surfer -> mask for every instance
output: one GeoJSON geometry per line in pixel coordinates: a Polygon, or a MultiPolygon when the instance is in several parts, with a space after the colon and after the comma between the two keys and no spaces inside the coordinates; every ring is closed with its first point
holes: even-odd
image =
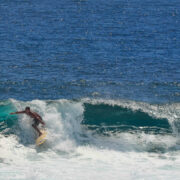
{"type": "Polygon", "coordinates": [[[33,122],[32,126],[39,134],[40,137],[42,133],[41,132],[38,128],[37,125],[38,127],[39,123],[43,124],[44,126],[45,124],[40,115],[35,112],[32,112],[30,109],[30,107],[26,107],[24,111],[14,112],[9,114],[25,114],[31,117],[32,119],[33,117],[34,124],[33,122]]]}

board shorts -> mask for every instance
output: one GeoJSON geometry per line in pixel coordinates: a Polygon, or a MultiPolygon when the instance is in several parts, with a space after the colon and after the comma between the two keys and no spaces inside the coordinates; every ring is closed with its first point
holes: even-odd
{"type": "Polygon", "coordinates": [[[32,120],[34,121],[33,125],[38,126],[40,122],[38,121],[40,120],[34,119],[32,120]]]}

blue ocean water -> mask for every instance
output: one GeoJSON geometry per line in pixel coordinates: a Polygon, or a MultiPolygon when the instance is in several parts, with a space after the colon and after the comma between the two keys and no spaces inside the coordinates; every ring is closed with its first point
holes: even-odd
{"type": "Polygon", "coordinates": [[[0,179],[50,180],[71,179],[83,180],[102,179],[107,180],[130,179],[179,179],[180,173],[180,4],[178,0],[171,1],[165,0],[67,0],[38,1],[32,0],[0,0],[0,148],[0,179]],[[30,106],[32,110],[41,115],[46,124],[47,140],[40,148],[35,145],[36,134],[32,127],[32,120],[24,115],[10,115],[11,112],[23,110],[26,106],[30,106]]]}
{"type": "Polygon", "coordinates": [[[22,100],[43,99],[58,99],[62,98],[75,99],[86,97],[115,99],[119,98],[151,102],[180,102],[180,46],[179,42],[180,36],[180,21],[179,1],[155,0],[144,1],[136,0],[129,1],[125,0],[117,1],[113,0],[101,1],[94,0],[90,1],[60,1],[56,0],[48,1],[27,1],[15,0],[17,1],[1,1],[0,6],[0,99],[5,100],[9,98],[13,98],[22,100]]]}

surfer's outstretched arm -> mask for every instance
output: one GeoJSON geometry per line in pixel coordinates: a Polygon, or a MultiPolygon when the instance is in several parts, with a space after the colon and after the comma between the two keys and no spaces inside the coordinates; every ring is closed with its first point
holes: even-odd
{"type": "Polygon", "coordinates": [[[19,112],[14,112],[10,113],[11,115],[14,114],[22,114],[26,112],[24,111],[17,111],[19,112]]]}

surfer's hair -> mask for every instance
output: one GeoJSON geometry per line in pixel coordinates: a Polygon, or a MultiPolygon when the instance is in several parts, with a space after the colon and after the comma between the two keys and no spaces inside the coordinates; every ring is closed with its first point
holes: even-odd
{"type": "Polygon", "coordinates": [[[30,110],[30,107],[26,107],[25,110],[30,110]]]}

